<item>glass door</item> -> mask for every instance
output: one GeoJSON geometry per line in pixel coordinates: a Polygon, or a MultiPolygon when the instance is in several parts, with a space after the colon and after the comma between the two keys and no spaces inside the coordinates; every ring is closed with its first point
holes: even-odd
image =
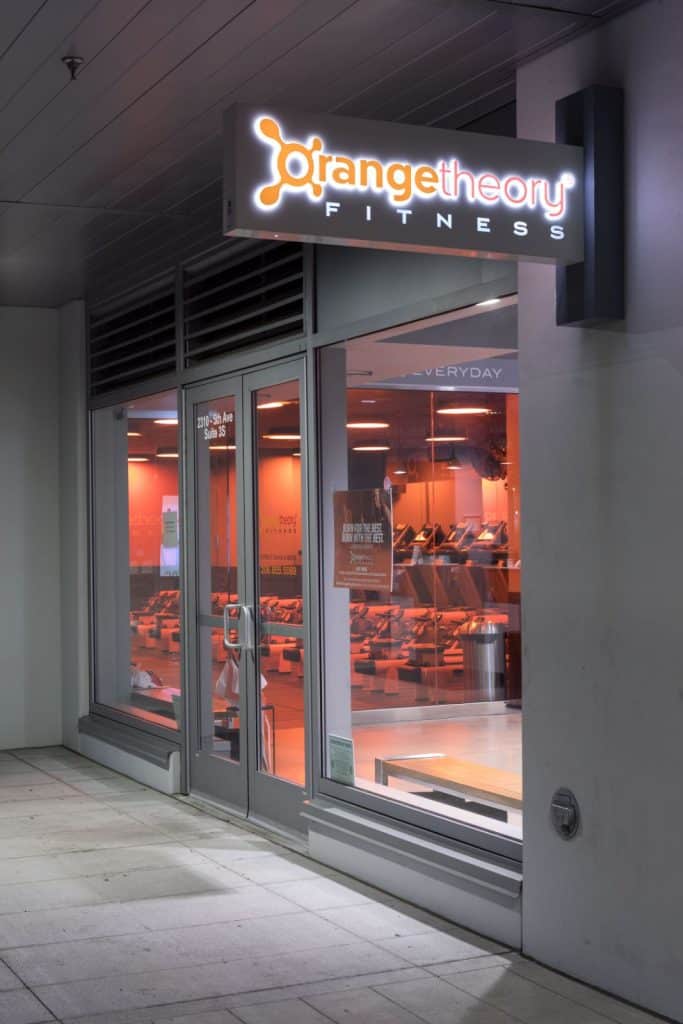
{"type": "Polygon", "coordinates": [[[191,681],[191,789],[249,816],[297,830],[307,775],[307,717],[305,643],[305,596],[303,472],[305,441],[301,407],[304,368],[302,359],[189,390],[188,495],[194,504],[193,535],[190,539],[190,577],[196,606],[189,620],[196,624],[189,648],[191,681]]]}
{"type": "Polygon", "coordinates": [[[304,540],[307,535],[303,491],[306,440],[301,398],[304,387],[304,360],[252,373],[245,380],[244,405],[250,412],[247,422],[250,468],[245,474],[245,494],[250,528],[247,533],[249,576],[248,584],[254,644],[250,666],[256,675],[249,691],[255,696],[250,745],[250,813],[267,821],[277,821],[291,829],[300,829],[299,815],[307,774],[307,707],[305,629],[306,622],[304,540]]]}
{"type": "Polygon", "coordinates": [[[194,513],[190,518],[194,528],[188,544],[190,593],[195,604],[188,632],[189,677],[191,681],[189,727],[192,789],[247,813],[247,776],[242,727],[247,709],[243,681],[245,673],[244,624],[241,609],[245,599],[243,468],[242,381],[240,377],[190,390],[187,413],[188,497],[194,513]]]}

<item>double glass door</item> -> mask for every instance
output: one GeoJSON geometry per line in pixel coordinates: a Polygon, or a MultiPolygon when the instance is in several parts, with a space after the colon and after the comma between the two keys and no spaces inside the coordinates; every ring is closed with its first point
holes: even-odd
{"type": "Polygon", "coordinates": [[[190,683],[189,744],[191,789],[244,814],[297,830],[307,774],[307,709],[305,680],[305,505],[302,494],[305,451],[305,418],[302,412],[304,360],[296,360],[259,371],[225,378],[187,391],[186,417],[188,466],[188,496],[194,512],[188,547],[191,601],[188,656],[190,683]]]}

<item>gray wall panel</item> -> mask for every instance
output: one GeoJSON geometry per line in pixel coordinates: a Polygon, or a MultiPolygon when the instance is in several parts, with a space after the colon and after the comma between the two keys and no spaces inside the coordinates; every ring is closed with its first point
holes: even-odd
{"type": "Polygon", "coordinates": [[[79,747],[78,718],[87,713],[89,705],[88,568],[87,447],[85,313],[83,303],[76,301],[59,310],[60,392],[60,479],[61,604],[63,703],[63,734],[65,744],[75,750],[79,747]]]}
{"type": "Polygon", "coordinates": [[[396,323],[405,318],[405,308],[414,305],[431,306],[430,312],[441,312],[485,298],[516,292],[516,263],[502,261],[470,260],[453,256],[416,254],[367,249],[353,249],[328,245],[316,246],[317,302],[317,325],[320,332],[332,331],[343,325],[377,316],[383,317],[387,323],[396,323]]]}
{"type": "Polygon", "coordinates": [[[61,743],[62,692],[60,614],[59,401],[57,380],[59,371],[58,316],[55,310],[0,307],[0,342],[3,362],[0,374],[0,749],[61,743]]]}
{"type": "Polygon", "coordinates": [[[555,99],[594,83],[624,85],[627,141],[627,321],[603,331],[555,327],[554,270],[529,264],[521,268],[519,315],[523,476],[525,827],[523,910],[524,951],[535,958],[676,1019],[683,1019],[683,946],[680,929],[683,822],[680,813],[680,781],[683,776],[683,674],[680,649],[683,554],[675,533],[683,501],[680,455],[683,401],[683,301],[680,282],[683,64],[683,7],[675,0],[657,0],[521,69],[518,84],[519,135],[552,139],[555,99]],[[553,833],[549,819],[549,802],[556,786],[572,787],[581,806],[584,821],[579,836],[568,844],[553,833]]]}

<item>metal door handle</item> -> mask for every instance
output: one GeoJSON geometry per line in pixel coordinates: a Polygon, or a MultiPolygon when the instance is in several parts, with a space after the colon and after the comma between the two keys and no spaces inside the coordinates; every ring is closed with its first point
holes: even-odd
{"type": "Polygon", "coordinates": [[[247,605],[243,605],[242,609],[245,615],[246,627],[246,641],[245,645],[247,649],[253,651],[255,647],[255,634],[253,609],[247,605]]]}
{"type": "Polygon", "coordinates": [[[236,609],[240,611],[237,617],[237,627],[239,636],[239,630],[240,616],[243,606],[239,603],[229,603],[224,606],[223,611],[224,633],[224,645],[227,649],[236,650],[241,650],[242,645],[240,641],[234,642],[230,641],[229,637],[230,631],[230,612],[236,609]]]}

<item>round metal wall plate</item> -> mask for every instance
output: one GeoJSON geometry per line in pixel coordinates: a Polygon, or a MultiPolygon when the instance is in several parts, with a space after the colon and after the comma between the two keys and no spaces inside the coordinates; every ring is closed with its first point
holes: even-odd
{"type": "Polygon", "coordinates": [[[580,819],[579,806],[573,793],[565,788],[559,788],[554,794],[551,801],[551,819],[555,830],[561,838],[568,840],[573,838],[579,829],[580,819]]]}

